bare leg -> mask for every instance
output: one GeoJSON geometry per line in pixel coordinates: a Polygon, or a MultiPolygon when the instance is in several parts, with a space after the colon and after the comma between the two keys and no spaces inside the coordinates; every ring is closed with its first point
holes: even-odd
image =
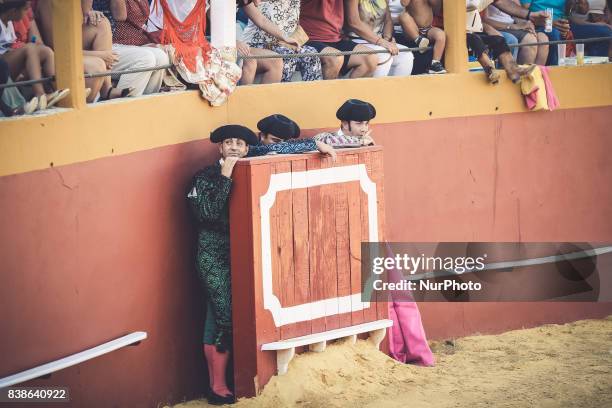
{"type": "MultiPolygon", "coordinates": [[[[340,71],[344,61],[344,56],[328,56],[326,57],[320,57],[321,62],[322,66],[322,74],[324,79],[334,79],[338,78],[340,71]]],[[[323,48],[321,52],[324,53],[338,52],[338,50],[332,47],[323,48]]]]}
{"type": "Polygon", "coordinates": [[[400,14],[398,19],[401,26],[403,30],[404,34],[409,40],[414,41],[419,35],[419,30],[417,25],[415,21],[411,15],[406,11],[405,11],[400,14]]]}
{"type": "MultiPolygon", "coordinates": [[[[541,45],[539,46],[538,47],[537,56],[535,60],[535,63],[539,65],[545,65],[548,57],[549,50],[549,46],[547,45],[541,45]]],[[[548,38],[545,33],[537,33],[537,38],[538,42],[544,42],[548,41],[548,38]]]]}
{"type": "MultiPolygon", "coordinates": [[[[39,47],[30,43],[21,48],[10,51],[4,54],[1,58],[9,64],[11,78],[15,80],[23,71],[28,79],[41,79],[42,77],[40,54],[39,47]]],[[[35,95],[38,96],[45,94],[44,86],[40,83],[32,85],[32,89],[35,95]]]]}
{"type": "Polygon", "coordinates": [[[257,60],[249,59],[247,60],[243,60],[242,71],[242,75],[240,81],[240,85],[248,85],[253,84],[255,78],[257,67],[257,60]]]}
{"type": "Polygon", "coordinates": [[[441,14],[442,8],[442,0],[429,0],[428,2],[432,9],[434,14],[438,15],[441,14]]]}
{"type": "Polygon", "coordinates": [[[510,52],[505,52],[500,54],[498,58],[505,70],[509,78],[515,83],[519,81],[521,77],[530,73],[534,69],[535,65],[531,65],[525,68],[523,67],[519,67],[514,60],[510,52]]]}
{"type": "Polygon", "coordinates": [[[39,0],[34,11],[37,24],[43,40],[45,44],[52,48],[54,47],[52,28],[52,0],[39,0]]]}
{"type": "MultiPolygon", "coordinates": [[[[518,64],[532,64],[536,59],[538,48],[537,46],[525,46],[520,48],[517,60],[518,64]]],[[[536,37],[532,34],[527,34],[522,38],[521,44],[530,43],[536,42],[536,37]]]]}
{"type": "MultiPolygon", "coordinates": [[[[489,82],[495,84],[499,82],[499,74],[495,70],[495,66],[486,53],[481,54],[478,59],[480,64],[483,68],[488,78],[489,82]]],[[[511,54],[507,53],[508,54],[512,57],[511,54]]]]}
{"type": "Polygon", "coordinates": [[[107,19],[103,19],[96,27],[88,24],[83,25],[83,50],[100,51],[108,51],[112,49],[112,32],[110,24],[107,19]]]}
{"type": "Polygon", "coordinates": [[[441,61],[444,53],[446,37],[444,31],[436,27],[432,27],[428,33],[428,39],[434,42],[433,49],[433,60],[441,61]]]}
{"type": "MultiPolygon", "coordinates": [[[[269,58],[257,60],[257,68],[256,72],[262,75],[261,84],[276,83],[280,82],[282,78],[283,62],[281,58],[269,58]]],[[[256,55],[270,55],[275,53],[269,50],[262,49],[256,48],[250,48],[251,54],[256,55]]]]}
{"type": "MultiPolygon", "coordinates": [[[[350,74],[350,78],[371,77],[376,69],[378,62],[378,56],[375,54],[365,54],[361,55],[351,55],[348,61],[347,68],[352,69],[350,74]]],[[[355,47],[354,51],[360,51],[369,50],[371,49],[363,45],[359,45],[355,47]]]]}
{"type": "MultiPolygon", "coordinates": [[[[84,72],[88,74],[101,73],[106,71],[106,66],[103,60],[99,58],[90,56],[83,56],[84,64],[84,72]]],[[[95,99],[96,96],[101,90],[105,80],[108,78],[110,84],[110,77],[97,77],[99,78],[89,78],[85,79],[85,86],[91,89],[91,92],[87,99],[87,103],[92,103],[95,99]]],[[[106,92],[108,92],[108,88],[106,88],[106,92]]]]}

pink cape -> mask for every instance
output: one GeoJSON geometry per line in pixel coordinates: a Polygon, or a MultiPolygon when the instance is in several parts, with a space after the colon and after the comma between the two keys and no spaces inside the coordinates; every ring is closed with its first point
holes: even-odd
{"type": "MultiPolygon", "coordinates": [[[[409,291],[403,292],[397,292],[393,291],[388,305],[389,309],[389,318],[393,321],[393,325],[388,330],[390,356],[396,360],[401,362],[425,366],[431,366],[435,365],[435,360],[427,341],[419,310],[417,305],[409,291]]],[[[389,271],[389,282],[398,282],[402,279],[402,275],[398,270],[389,271]]],[[[387,256],[393,256],[390,246],[387,243],[387,256]]]]}

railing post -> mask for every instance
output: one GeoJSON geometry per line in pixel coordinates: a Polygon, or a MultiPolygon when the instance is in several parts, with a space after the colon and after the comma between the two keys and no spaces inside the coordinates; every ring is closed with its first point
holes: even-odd
{"type": "Polygon", "coordinates": [[[211,45],[215,48],[219,49],[223,54],[232,53],[231,59],[235,60],[236,56],[235,48],[236,46],[236,7],[235,2],[227,0],[211,0],[210,17],[210,21],[211,45]]]}
{"type": "Polygon", "coordinates": [[[80,0],[53,0],[52,16],[56,75],[57,89],[69,88],[71,92],[60,104],[65,107],[79,109],[85,107],[85,96],[82,41],[82,13],[80,0]]]}
{"type": "Polygon", "coordinates": [[[447,37],[446,41],[445,60],[445,66],[449,73],[461,73],[468,72],[468,59],[466,43],[466,2],[463,0],[443,0],[443,7],[444,29],[447,37]]]}

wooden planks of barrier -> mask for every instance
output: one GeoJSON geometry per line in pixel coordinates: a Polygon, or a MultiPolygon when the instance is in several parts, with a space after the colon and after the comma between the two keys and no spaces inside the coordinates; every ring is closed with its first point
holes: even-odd
{"type": "Polygon", "coordinates": [[[384,240],[383,159],[382,147],[337,150],[338,158],[336,162],[317,153],[298,155],[278,155],[240,160],[235,167],[230,205],[230,218],[234,343],[234,373],[235,393],[239,397],[256,395],[276,372],[276,352],[260,350],[263,344],[344,328],[387,318],[387,304],[372,301],[367,308],[361,300],[361,241],[370,241],[374,233],[378,241],[384,240]],[[376,219],[369,220],[373,213],[376,219]]]}

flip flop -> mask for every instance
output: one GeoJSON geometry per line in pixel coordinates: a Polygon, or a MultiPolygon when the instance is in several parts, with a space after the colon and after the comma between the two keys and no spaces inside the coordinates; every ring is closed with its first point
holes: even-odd
{"type": "Polygon", "coordinates": [[[119,89],[114,87],[113,87],[108,89],[108,91],[104,98],[101,97],[100,100],[105,101],[119,98],[130,97],[135,96],[136,90],[135,88],[125,88],[121,89],[121,94],[118,96],[111,98],[110,95],[113,89],[119,89]]]}
{"type": "Polygon", "coordinates": [[[47,104],[47,108],[50,108],[57,104],[60,101],[70,94],[70,89],[66,88],[67,89],[58,90],[49,95],[49,99],[47,104]]]}
{"type": "Polygon", "coordinates": [[[47,109],[48,103],[47,97],[46,94],[42,94],[44,95],[40,95],[37,99],[38,101],[36,110],[39,111],[47,109]]]}
{"type": "Polygon", "coordinates": [[[21,115],[28,115],[33,113],[37,109],[38,105],[38,99],[37,97],[33,97],[32,99],[21,106],[12,110],[10,116],[21,115]]]}

